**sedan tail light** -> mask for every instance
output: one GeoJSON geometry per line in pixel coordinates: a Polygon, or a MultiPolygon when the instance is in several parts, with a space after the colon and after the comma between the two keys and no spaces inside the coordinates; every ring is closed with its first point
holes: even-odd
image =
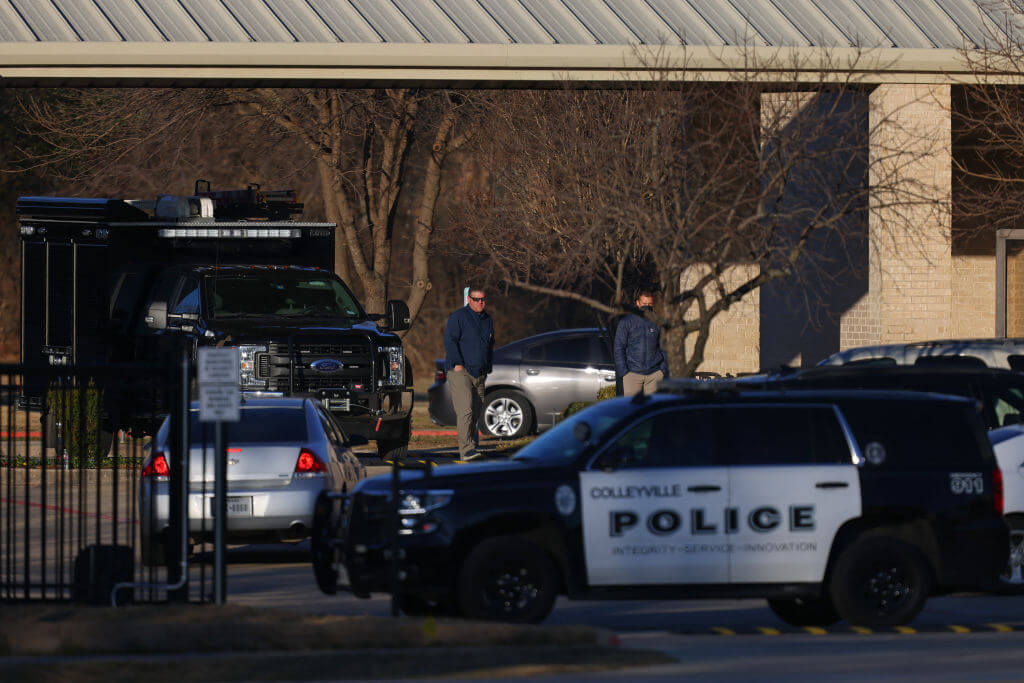
{"type": "Polygon", "coordinates": [[[301,449],[294,471],[295,476],[302,477],[321,477],[325,475],[327,470],[326,466],[321,458],[311,450],[307,449],[301,449]]]}
{"type": "Polygon", "coordinates": [[[993,469],[993,502],[996,514],[1000,516],[1004,515],[1004,485],[1002,473],[998,466],[993,469]]]}
{"type": "Polygon", "coordinates": [[[167,481],[169,474],[169,469],[165,453],[162,451],[157,451],[145,464],[141,472],[141,477],[152,477],[157,481],[167,481]]]}

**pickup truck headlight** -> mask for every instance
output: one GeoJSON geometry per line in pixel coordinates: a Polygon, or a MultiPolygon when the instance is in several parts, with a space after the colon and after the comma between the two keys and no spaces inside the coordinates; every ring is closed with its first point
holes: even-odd
{"type": "Polygon", "coordinates": [[[399,511],[401,518],[401,524],[400,535],[423,534],[433,532],[439,527],[437,522],[424,517],[430,512],[445,506],[451,502],[454,492],[450,490],[429,490],[427,491],[405,491],[400,494],[399,511]]]}
{"type": "Polygon", "coordinates": [[[257,367],[256,354],[267,351],[267,345],[238,345],[240,363],[239,372],[240,386],[244,388],[267,388],[268,384],[267,379],[257,379],[257,367]]]}
{"type": "Polygon", "coordinates": [[[385,365],[384,370],[385,383],[388,385],[404,385],[405,381],[404,372],[404,354],[403,347],[399,346],[381,347],[384,358],[385,365]]]}

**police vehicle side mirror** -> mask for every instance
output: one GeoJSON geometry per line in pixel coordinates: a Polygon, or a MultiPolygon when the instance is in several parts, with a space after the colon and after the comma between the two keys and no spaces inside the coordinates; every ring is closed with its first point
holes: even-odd
{"type": "Polygon", "coordinates": [[[389,300],[386,305],[385,321],[390,331],[402,331],[410,328],[410,313],[407,305],[404,301],[398,300],[389,300]]]}
{"type": "Polygon", "coordinates": [[[354,435],[348,435],[346,441],[346,446],[351,447],[367,445],[369,441],[365,436],[352,434],[354,435]]]}
{"type": "Polygon", "coordinates": [[[574,437],[579,441],[584,443],[590,440],[592,432],[590,425],[585,422],[580,422],[574,425],[573,431],[574,437]]]}
{"type": "Polygon", "coordinates": [[[149,329],[162,330],[167,328],[167,302],[154,302],[150,303],[147,309],[145,317],[145,323],[149,329]]]}

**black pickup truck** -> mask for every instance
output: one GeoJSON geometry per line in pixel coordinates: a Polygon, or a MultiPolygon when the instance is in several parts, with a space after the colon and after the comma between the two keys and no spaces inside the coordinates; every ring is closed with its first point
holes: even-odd
{"type": "MultiPolygon", "coordinates": [[[[347,432],[375,440],[382,455],[401,455],[408,447],[412,401],[412,376],[397,332],[409,328],[409,313],[404,301],[389,301],[383,314],[369,315],[346,284],[334,274],[334,224],[292,221],[302,208],[291,191],[261,192],[256,185],[240,191],[201,192],[198,182],[194,197],[162,195],[153,200],[22,197],[16,203],[22,244],[22,363],[32,366],[97,366],[120,362],[157,361],[186,348],[193,354],[203,345],[237,347],[240,352],[240,390],[251,395],[310,396],[321,400],[347,432]]],[[[120,385],[104,391],[103,428],[108,434],[118,428],[151,432],[154,409],[140,392],[120,385]]],[[[26,408],[42,407],[47,387],[27,385],[22,401],[26,408]]]]}

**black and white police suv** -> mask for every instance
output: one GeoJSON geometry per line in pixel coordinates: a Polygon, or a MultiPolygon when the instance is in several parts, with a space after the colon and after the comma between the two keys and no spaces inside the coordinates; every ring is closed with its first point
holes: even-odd
{"type": "MultiPolygon", "coordinates": [[[[737,391],[717,385],[710,392],[688,382],[666,382],[658,395],[602,401],[560,423],[506,461],[404,471],[399,482],[400,602],[408,612],[434,610],[477,618],[538,623],[549,614],[559,593],[574,598],[653,598],[764,597],[781,620],[798,625],[825,625],[841,619],[864,626],[899,625],[914,619],[931,593],[990,585],[1006,565],[1009,539],[1002,515],[1001,477],[973,401],[921,393],[869,391],[737,391]]],[[[391,589],[387,546],[393,518],[388,476],[361,481],[350,498],[318,501],[319,534],[314,536],[314,568],[322,590],[335,592],[339,562],[347,570],[348,588],[360,597],[391,589]]]]}

